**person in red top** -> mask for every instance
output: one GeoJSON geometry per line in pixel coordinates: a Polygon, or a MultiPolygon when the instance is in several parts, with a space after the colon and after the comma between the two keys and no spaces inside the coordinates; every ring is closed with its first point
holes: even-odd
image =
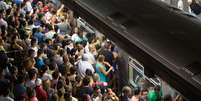
{"type": "Polygon", "coordinates": [[[36,95],[37,99],[38,97],[38,101],[46,101],[48,97],[47,92],[43,89],[42,84],[42,80],[38,78],[36,81],[36,88],[35,86],[36,95]]]}

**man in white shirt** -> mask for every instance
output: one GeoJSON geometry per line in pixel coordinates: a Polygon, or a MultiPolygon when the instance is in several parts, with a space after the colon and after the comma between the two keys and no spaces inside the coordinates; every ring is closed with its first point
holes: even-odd
{"type": "Polygon", "coordinates": [[[82,58],[83,59],[79,61],[78,64],[78,73],[83,79],[85,77],[86,73],[85,73],[88,68],[89,71],[90,69],[93,74],[95,72],[93,67],[91,63],[88,62],[88,58],[87,54],[83,54],[82,58]]]}

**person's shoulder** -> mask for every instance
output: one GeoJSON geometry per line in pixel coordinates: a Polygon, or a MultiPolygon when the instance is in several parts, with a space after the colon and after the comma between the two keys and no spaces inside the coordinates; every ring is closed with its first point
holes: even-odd
{"type": "Polygon", "coordinates": [[[72,97],[72,101],[78,101],[78,99],[74,97],[72,97]]]}

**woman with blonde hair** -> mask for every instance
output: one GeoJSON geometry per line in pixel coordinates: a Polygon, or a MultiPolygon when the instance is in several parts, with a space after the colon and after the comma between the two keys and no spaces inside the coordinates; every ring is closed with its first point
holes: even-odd
{"type": "Polygon", "coordinates": [[[108,82],[108,81],[107,77],[113,68],[108,62],[105,62],[105,57],[103,55],[99,55],[98,59],[96,60],[98,60],[95,66],[96,73],[99,75],[101,83],[102,82],[108,82]],[[106,66],[106,64],[109,68],[110,67],[107,71],[106,66]]]}

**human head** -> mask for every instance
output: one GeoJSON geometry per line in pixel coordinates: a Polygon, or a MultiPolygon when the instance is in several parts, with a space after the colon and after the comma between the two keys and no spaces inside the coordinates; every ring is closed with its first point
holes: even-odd
{"type": "Polygon", "coordinates": [[[29,99],[34,98],[36,95],[36,93],[34,89],[28,88],[27,89],[27,94],[29,99]]]}
{"type": "Polygon", "coordinates": [[[90,79],[87,75],[84,79],[83,77],[83,86],[88,86],[90,82],[90,79]]]}
{"type": "Polygon", "coordinates": [[[36,81],[36,86],[41,86],[42,84],[42,80],[39,78],[37,78],[36,81]]]}
{"type": "Polygon", "coordinates": [[[85,72],[86,76],[93,76],[93,74],[91,70],[89,69],[88,68],[85,72]]]}
{"type": "Polygon", "coordinates": [[[37,39],[36,38],[32,38],[31,41],[31,46],[34,47],[37,45],[37,39]]]}
{"type": "Polygon", "coordinates": [[[36,79],[37,75],[37,71],[34,69],[32,69],[28,71],[29,79],[31,80],[36,79]]]}
{"type": "Polygon", "coordinates": [[[94,82],[101,80],[100,79],[99,75],[96,73],[93,75],[93,78],[94,82]]]}
{"type": "Polygon", "coordinates": [[[26,78],[26,74],[20,74],[17,79],[17,82],[20,84],[25,82],[26,78]]]}
{"type": "Polygon", "coordinates": [[[42,56],[44,53],[43,49],[39,49],[37,52],[38,57],[39,56],[42,56]]]}
{"type": "Polygon", "coordinates": [[[136,96],[140,95],[140,87],[136,87],[134,90],[134,95],[136,96]]]}
{"type": "Polygon", "coordinates": [[[67,91],[64,95],[64,97],[65,101],[72,101],[72,95],[71,91],[67,91]]]}
{"type": "Polygon", "coordinates": [[[29,49],[28,52],[28,56],[34,58],[35,54],[35,51],[33,49],[29,49]]]}
{"type": "Polygon", "coordinates": [[[70,74],[75,74],[76,72],[76,71],[75,67],[71,67],[70,70],[70,74]]]}
{"type": "Polygon", "coordinates": [[[99,55],[97,60],[99,61],[97,62],[104,62],[105,58],[105,56],[103,55],[99,55]]]}
{"type": "Polygon", "coordinates": [[[128,86],[124,86],[122,90],[122,93],[126,96],[130,96],[132,92],[131,88],[128,86]]]}
{"type": "Polygon", "coordinates": [[[85,101],[91,101],[91,99],[90,95],[86,94],[85,93],[82,97],[82,100],[85,101]]]}

